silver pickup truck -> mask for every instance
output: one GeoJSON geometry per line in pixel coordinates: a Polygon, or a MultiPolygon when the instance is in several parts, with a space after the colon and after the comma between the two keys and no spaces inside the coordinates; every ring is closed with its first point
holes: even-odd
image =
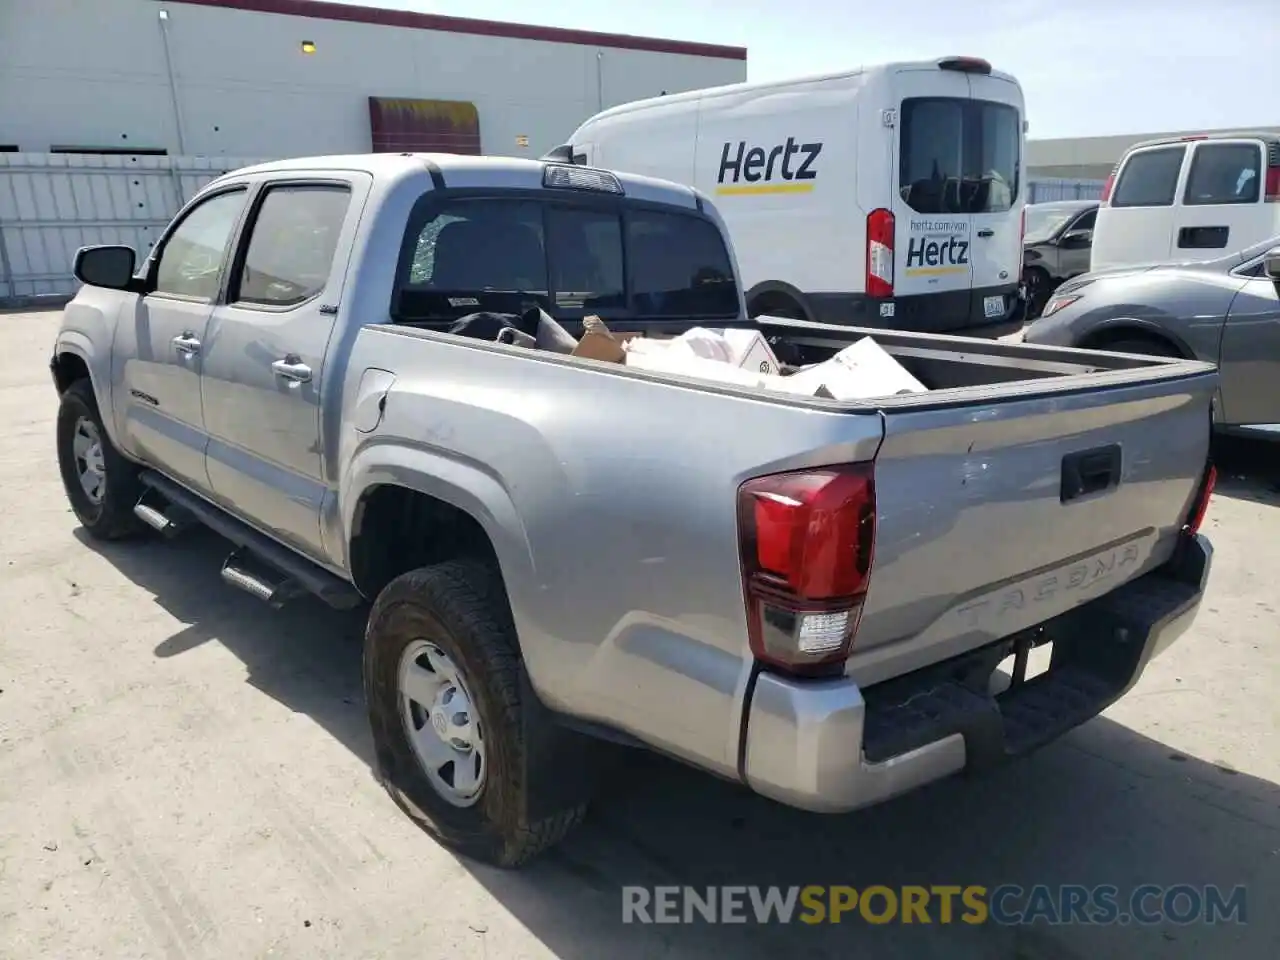
{"type": "Polygon", "coordinates": [[[730,242],[711,202],[684,186],[548,162],[406,154],[293,160],[240,170],[213,181],[180,212],[139,267],[128,247],[85,247],[75,261],[82,287],[67,308],[50,363],[58,394],[57,451],[68,500],[88,533],[107,540],[208,525],[231,541],[223,579],[275,605],[308,593],[339,609],[371,601],[363,668],[378,774],[399,806],[442,842],[477,858],[513,867],[560,839],[578,820],[615,743],[654,749],[788,804],[821,812],[844,812],[1033,749],[1097,714],[1135,683],[1148,661],[1185,630],[1202,600],[1212,549],[1198,530],[1215,476],[1207,460],[1216,370],[1198,362],[746,317],[730,242]],[[756,328],[786,364],[819,362],[870,333],[929,391],[853,402],[760,391],[450,333],[458,319],[481,312],[517,317],[538,306],[576,336],[591,313],[615,331],[664,336],[698,326],[756,328]],[[1032,648],[1052,645],[1049,669],[1029,676],[1032,648]]]}

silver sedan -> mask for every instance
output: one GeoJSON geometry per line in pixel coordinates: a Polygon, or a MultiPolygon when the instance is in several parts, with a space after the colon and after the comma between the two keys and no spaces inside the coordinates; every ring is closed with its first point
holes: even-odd
{"type": "Polygon", "coordinates": [[[1219,402],[1215,406],[1216,423],[1220,430],[1280,440],[1280,240],[1279,236],[1238,253],[1202,262],[1136,266],[1085,274],[1062,284],[1048,301],[1041,316],[1026,327],[1022,338],[1029,343],[1195,358],[1219,364],[1221,379],[1219,402]]]}

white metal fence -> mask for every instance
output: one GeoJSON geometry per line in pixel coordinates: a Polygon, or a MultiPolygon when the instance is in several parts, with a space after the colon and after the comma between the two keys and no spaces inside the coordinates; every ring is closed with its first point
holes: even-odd
{"type": "Polygon", "coordinates": [[[1036,203],[1065,200],[1100,200],[1105,181],[1048,178],[1030,179],[1027,199],[1027,203],[1036,203]]]}
{"type": "MultiPolygon", "coordinates": [[[[64,301],[76,291],[71,265],[78,247],[113,242],[131,245],[143,256],[175,213],[204,183],[225,172],[262,161],[250,158],[35,154],[0,154],[0,306],[64,301]]],[[[1028,202],[1068,199],[1095,199],[1101,195],[1101,181],[1032,179],[1029,183],[1028,202]]]]}
{"type": "Polygon", "coordinates": [[[208,181],[229,170],[256,163],[258,159],[109,155],[40,154],[0,154],[0,305],[16,305],[64,300],[73,295],[77,284],[71,273],[75,253],[81,246],[106,243],[128,244],[144,255],[180,206],[208,181]]]}

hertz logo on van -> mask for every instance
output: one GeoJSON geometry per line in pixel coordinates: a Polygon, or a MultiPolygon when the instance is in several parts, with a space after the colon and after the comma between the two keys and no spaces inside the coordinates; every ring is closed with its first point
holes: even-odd
{"type": "Polygon", "coordinates": [[[797,144],[792,136],[784,142],[771,147],[749,146],[746,141],[724,142],[717,180],[716,195],[730,195],[790,193],[812,192],[817,174],[814,164],[823,147],[822,142],[797,144]]]}

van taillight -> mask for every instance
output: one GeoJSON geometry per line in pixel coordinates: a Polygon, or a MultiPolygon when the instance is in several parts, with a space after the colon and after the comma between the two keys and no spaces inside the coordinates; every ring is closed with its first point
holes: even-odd
{"type": "Polygon", "coordinates": [[[1104,183],[1100,199],[1100,203],[1104,205],[1109,204],[1114,186],[1119,165],[1118,163],[1107,177],[1104,183]]]}
{"type": "Polygon", "coordinates": [[[1214,465],[1210,463],[1206,469],[1197,492],[1183,532],[1189,536],[1196,534],[1199,530],[1205,517],[1216,482],[1217,473],[1214,465]]]}
{"type": "Polygon", "coordinates": [[[1022,207],[1020,219],[1020,248],[1025,245],[1026,221],[1026,211],[1025,206],[1022,207]]]}
{"type": "Polygon", "coordinates": [[[737,503],[742,573],[750,648],[758,661],[793,674],[819,675],[837,672],[850,651],[863,608],[872,566],[876,524],[873,464],[854,464],[772,475],[750,480],[740,486],[737,503]]]}
{"type": "Polygon", "coordinates": [[[893,212],[880,208],[868,213],[866,227],[867,238],[865,291],[868,296],[880,298],[892,297],[894,293],[894,244],[895,222],[893,212]]]}
{"type": "Polygon", "coordinates": [[[1276,202],[1280,202],[1280,165],[1268,167],[1265,180],[1265,190],[1264,194],[1265,202],[1271,203],[1276,202]]]}

